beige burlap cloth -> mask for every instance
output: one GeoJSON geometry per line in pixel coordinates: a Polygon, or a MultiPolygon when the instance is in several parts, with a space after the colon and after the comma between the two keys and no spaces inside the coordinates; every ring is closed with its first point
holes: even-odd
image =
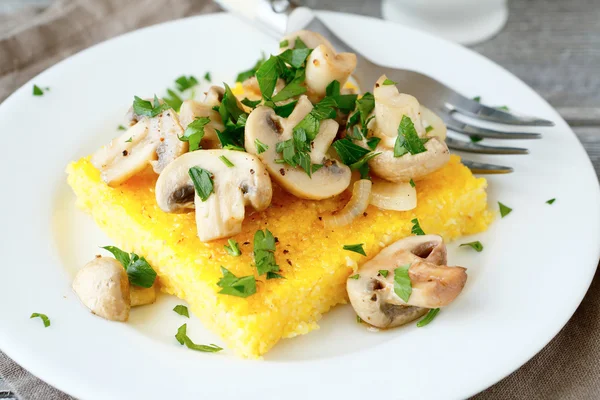
{"type": "MultiPolygon", "coordinates": [[[[219,7],[208,0],[59,0],[43,10],[32,8],[9,15],[0,15],[0,102],[25,82],[43,70],[72,54],[94,44],[128,31],[165,21],[192,15],[217,11],[219,7]]],[[[560,333],[537,355],[520,369],[492,387],[476,396],[475,399],[600,399],[600,279],[597,274],[585,299],[573,317],[560,333]]],[[[0,375],[20,400],[70,399],[71,397],[53,388],[29,373],[0,352],[0,375]]],[[[2,325],[1,329],[11,329],[2,325]]]]}

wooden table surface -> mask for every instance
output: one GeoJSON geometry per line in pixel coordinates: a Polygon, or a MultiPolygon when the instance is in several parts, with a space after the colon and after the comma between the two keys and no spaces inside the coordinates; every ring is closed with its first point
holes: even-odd
{"type": "MultiPolygon", "coordinates": [[[[470,47],[503,66],[520,78],[538,92],[556,108],[572,127],[587,151],[596,169],[596,173],[600,176],[600,0],[509,0],[510,15],[506,26],[499,34],[487,42],[470,47]]],[[[304,4],[315,9],[324,9],[380,17],[380,0],[304,0],[304,4]]],[[[0,13],[6,13],[24,6],[43,7],[52,0],[0,0],[0,13]]],[[[12,398],[7,387],[0,381],[0,399],[12,398]]]]}

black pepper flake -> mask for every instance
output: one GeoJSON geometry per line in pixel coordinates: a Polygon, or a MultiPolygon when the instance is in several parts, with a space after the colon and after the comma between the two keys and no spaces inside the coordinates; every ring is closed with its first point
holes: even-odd
{"type": "Polygon", "coordinates": [[[287,259],[286,258],[287,263],[291,266],[292,266],[292,264],[291,260],[287,259]]]}
{"type": "Polygon", "coordinates": [[[285,176],[285,172],[284,168],[281,168],[279,171],[282,176],[285,176]]]}
{"type": "Polygon", "coordinates": [[[285,249],[283,250],[283,254],[288,254],[289,252],[289,250],[285,249]]]}
{"type": "Polygon", "coordinates": [[[274,239],[275,243],[279,243],[279,241],[278,237],[274,237],[274,239]]]}
{"type": "Polygon", "coordinates": [[[322,217],[320,216],[317,218],[321,221],[322,221],[322,217]]]}
{"type": "Polygon", "coordinates": [[[251,242],[247,241],[242,244],[244,245],[249,245],[250,243],[251,242]]]}
{"type": "Polygon", "coordinates": [[[250,174],[254,174],[255,173],[254,169],[250,169],[250,174]]]}
{"type": "Polygon", "coordinates": [[[122,154],[124,155],[122,156],[127,156],[129,154],[127,150],[123,150],[122,154]]]}
{"type": "Polygon", "coordinates": [[[367,217],[368,215],[367,211],[366,213],[365,211],[363,214],[364,217],[367,217]]]}
{"type": "Polygon", "coordinates": [[[378,82],[377,84],[376,82],[375,87],[379,87],[380,86],[378,82]]]}

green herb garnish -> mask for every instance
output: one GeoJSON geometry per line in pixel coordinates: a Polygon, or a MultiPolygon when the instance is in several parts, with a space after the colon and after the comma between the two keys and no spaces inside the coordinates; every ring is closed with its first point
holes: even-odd
{"type": "Polygon", "coordinates": [[[482,141],[484,138],[480,136],[476,135],[471,135],[470,138],[471,142],[476,143],[482,141]]]}
{"type": "Polygon", "coordinates": [[[339,110],[345,114],[347,114],[354,110],[358,96],[355,94],[346,94],[342,95],[339,81],[334,80],[327,86],[326,91],[326,96],[332,98],[336,103],[339,110]]]}
{"type": "Polygon", "coordinates": [[[378,271],[380,275],[381,275],[385,278],[387,278],[387,277],[389,273],[389,271],[387,270],[380,270],[378,271]]]}
{"type": "Polygon", "coordinates": [[[238,278],[228,270],[221,265],[221,270],[223,277],[219,280],[217,284],[222,290],[218,293],[245,298],[256,293],[256,281],[253,275],[238,278]]]}
{"type": "Polygon", "coordinates": [[[134,253],[128,253],[114,246],[104,246],[102,248],[110,252],[119,261],[126,271],[131,284],[145,288],[149,288],[152,287],[155,281],[157,274],[144,257],[141,257],[134,253]]]}
{"type": "Polygon", "coordinates": [[[480,102],[481,100],[481,96],[477,96],[473,98],[473,101],[480,102]]]}
{"type": "Polygon", "coordinates": [[[36,85],[34,83],[33,90],[33,95],[36,96],[42,96],[44,93],[42,89],[36,85]]]}
{"type": "Polygon", "coordinates": [[[237,77],[236,78],[236,82],[242,82],[254,76],[255,76],[256,72],[265,61],[264,54],[263,57],[257,61],[253,67],[248,70],[239,73],[237,77]]]}
{"type": "Polygon", "coordinates": [[[367,139],[367,145],[371,150],[375,150],[381,139],[378,137],[377,137],[374,136],[367,139]]]}
{"type": "Polygon", "coordinates": [[[502,106],[500,106],[496,107],[496,109],[508,112],[509,111],[511,111],[508,109],[510,108],[504,105],[502,106]]]}
{"type": "Polygon", "coordinates": [[[189,151],[193,151],[197,150],[201,148],[200,144],[205,134],[205,127],[211,120],[207,117],[198,117],[188,125],[184,133],[179,139],[183,141],[189,142],[189,151]]]}
{"type": "Polygon", "coordinates": [[[412,188],[416,187],[415,182],[414,183],[413,179],[410,179],[409,183],[411,187],[414,187],[412,188]]]}
{"type": "Polygon", "coordinates": [[[467,246],[469,246],[478,252],[480,252],[483,250],[483,246],[481,242],[479,241],[474,241],[472,242],[464,243],[460,245],[460,247],[467,246]]]}
{"type": "Polygon", "coordinates": [[[204,76],[204,79],[209,82],[212,82],[211,74],[210,72],[206,72],[204,76]]]}
{"type": "Polygon", "coordinates": [[[179,111],[183,103],[183,99],[174,91],[171,89],[167,89],[167,95],[163,97],[164,102],[167,104],[176,111],[179,111]]]}
{"type": "Polygon", "coordinates": [[[178,305],[174,307],[173,311],[182,316],[189,318],[189,312],[187,307],[183,305],[178,305]]]}
{"type": "Polygon", "coordinates": [[[366,253],[364,249],[363,248],[363,243],[359,244],[355,244],[347,245],[343,245],[343,249],[346,250],[350,251],[366,256],[366,253]]]}
{"type": "Polygon", "coordinates": [[[352,169],[359,171],[361,175],[361,179],[368,179],[369,171],[368,162],[372,159],[381,154],[381,152],[370,152],[364,156],[360,160],[348,166],[352,169]]]}
{"type": "Polygon", "coordinates": [[[360,276],[359,274],[355,274],[349,277],[349,279],[352,279],[357,280],[361,277],[360,276]]]}
{"type": "Polygon", "coordinates": [[[125,127],[126,126],[121,125],[120,124],[117,128],[117,130],[124,131],[128,129],[125,127]]]}
{"type": "Polygon", "coordinates": [[[189,169],[188,173],[194,185],[197,194],[204,203],[213,192],[214,186],[211,173],[197,166],[194,166],[189,169]]]}
{"type": "Polygon", "coordinates": [[[178,91],[183,92],[186,90],[191,88],[199,84],[198,80],[192,75],[191,74],[188,78],[184,75],[178,77],[175,81],[178,91]]]}
{"type": "Polygon", "coordinates": [[[253,242],[254,250],[254,258],[257,270],[259,275],[267,274],[267,279],[281,278],[283,277],[276,272],[280,272],[280,267],[276,264],[275,257],[276,244],[275,239],[271,232],[267,228],[265,231],[259,230],[255,233],[253,242]]]}
{"type": "Polygon", "coordinates": [[[383,85],[394,85],[398,83],[396,82],[391,80],[386,78],[383,83],[383,85]]]}
{"type": "Polygon", "coordinates": [[[299,95],[305,93],[307,89],[298,82],[292,81],[274,96],[272,97],[271,101],[276,102],[284,101],[299,95]]]}
{"type": "Polygon", "coordinates": [[[398,128],[398,135],[394,147],[394,157],[399,157],[407,153],[413,154],[417,154],[427,151],[423,143],[419,137],[414,127],[414,125],[411,119],[404,114],[398,128]]]}
{"type": "Polygon", "coordinates": [[[264,99],[270,100],[273,94],[279,74],[280,62],[278,57],[271,55],[268,60],[265,61],[256,72],[256,76],[259,87],[262,95],[264,99]]]}
{"type": "Polygon", "coordinates": [[[509,207],[500,202],[498,202],[500,213],[502,218],[503,218],[511,212],[512,212],[512,208],[509,207]]]}
{"type": "Polygon", "coordinates": [[[124,142],[128,143],[132,142],[132,138],[134,137],[130,137],[129,139],[124,142]]]}
{"type": "Polygon", "coordinates": [[[51,324],[50,320],[47,316],[47,315],[39,313],[32,313],[30,317],[30,319],[33,318],[40,318],[43,322],[45,328],[49,327],[51,324]]]}
{"type": "Polygon", "coordinates": [[[234,165],[226,156],[222,155],[218,158],[228,167],[234,167],[234,165]]]}
{"type": "Polygon", "coordinates": [[[361,323],[364,322],[361,317],[357,315],[356,318],[357,323],[361,323]]]}
{"type": "Polygon", "coordinates": [[[551,205],[557,200],[554,198],[551,199],[546,201],[547,204],[551,205]]]}
{"type": "Polygon", "coordinates": [[[255,108],[258,104],[260,104],[262,100],[257,100],[253,101],[248,99],[249,98],[243,98],[245,99],[241,100],[241,103],[251,108],[255,108]]]}
{"type": "Polygon", "coordinates": [[[180,344],[183,345],[185,344],[187,348],[197,351],[215,353],[224,349],[214,344],[206,345],[200,345],[194,344],[192,340],[188,337],[186,332],[187,330],[187,324],[183,324],[178,330],[175,337],[180,344]]]}
{"type": "Polygon", "coordinates": [[[430,125],[429,124],[426,128],[425,126],[425,132],[428,133],[432,131],[433,130],[435,129],[430,125]]]}
{"type": "Polygon", "coordinates": [[[279,47],[282,48],[287,47],[289,45],[289,41],[287,40],[288,39],[284,40],[279,43],[279,47]]]}
{"type": "Polygon", "coordinates": [[[257,154],[260,154],[268,150],[269,146],[263,143],[257,138],[254,143],[257,150],[257,154]]]}
{"type": "Polygon", "coordinates": [[[410,278],[408,272],[410,265],[407,265],[398,267],[394,271],[394,291],[404,302],[408,302],[412,291],[412,286],[410,278]]]}
{"type": "Polygon", "coordinates": [[[154,101],[152,104],[150,101],[144,100],[138,97],[139,96],[134,96],[133,109],[136,115],[142,116],[155,117],[164,111],[172,107],[166,102],[162,104],[160,102],[156,95],[154,95],[154,101]]]}
{"type": "Polygon", "coordinates": [[[411,220],[411,223],[413,223],[412,230],[411,228],[411,233],[415,235],[425,235],[425,234],[421,227],[417,218],[411,220]]]}
{"type": "Polygon", "coordinates": [[[227,252],[230,256],[237,257],[241,255],[241,251],[237,242],[233,239],[228,239],[228,245],[224,245],[224,247],[227,252]]]}
{"type": "Polygon", "coordinates": [[[344,164],[349,165],[353,164],[357,162],[366,155],[370,153],[370,151],[360,146],[355,144],[349,139],[342,139],[334,142],[332,145],[336,151],[341,160],[344,164]]]}
{"type": "Polygon", "coordinates": [[[427,325],[436,317],[440,310],[440,308],[433,308],[435,309],[430,309],[429,311],[424,318],[417,323],[417,327],[422,327],[427,325]]]}
{"type": "Polygon", "coordinates": [[[292,113],[297,103],[297,101],[293,101],[291,102],[280,106],[276,105],[273,108],[276,114],[281,117],[286,118],[292,113]]]}

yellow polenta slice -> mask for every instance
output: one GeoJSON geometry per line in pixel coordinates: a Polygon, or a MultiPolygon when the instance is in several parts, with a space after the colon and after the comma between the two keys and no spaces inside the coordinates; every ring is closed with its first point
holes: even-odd
{"type": "Polygon", "coordinates": [[[157,207],[154,194],[156,175],[148,171],[115,188],[110,188],[101,181],[99,173],[85,157],[68,165],[68,181],[77,196],[77,203],[83,209],[91,213],[97,224],[122,248],[145,257],[158,273],[162,290],[186,300],[194,313],[208,327],[220,335],[230,348],[243,357],[257,357],[263,355],[281,339],[307,333],[318,327],[317,321],[333,306],[347,301],[346,280],[358,263],[362,263],[379,252],[382,247],[411,234],[412,219],[417,217],[424,232],[439,234],[448,240],[485,230],[493,219],[486,202],[486,180],[474,177],[457,156],[452,156],[448,165],[417,183],[418,208],[407,212],[385,211],[372,206],[349,226],[336,229],[326,229],[318,215],[342,208],[349,198],[349,193],[324,201],[300,200],[275,187],[272,205],[260,214],[248,209],[241,233],[234,237],[240,245],[243,254],[239,257],[229,256],[224,249],[227,239],[202,244],[197,237],[194,214],[166,214],[157,207]],[[256,273],[252,255],[252,242],[255,231],[267,228],[278,238],[276,258],[285,279],[265,280],[264,276],[257,278],[257,293],[247,298],[242,298],[219,294],[218,280],[222,277],[220,266],[225,267],[239,277],[256,273]],[[343,250],[342,245],[363,243],[368,257],[343,250]]]}

